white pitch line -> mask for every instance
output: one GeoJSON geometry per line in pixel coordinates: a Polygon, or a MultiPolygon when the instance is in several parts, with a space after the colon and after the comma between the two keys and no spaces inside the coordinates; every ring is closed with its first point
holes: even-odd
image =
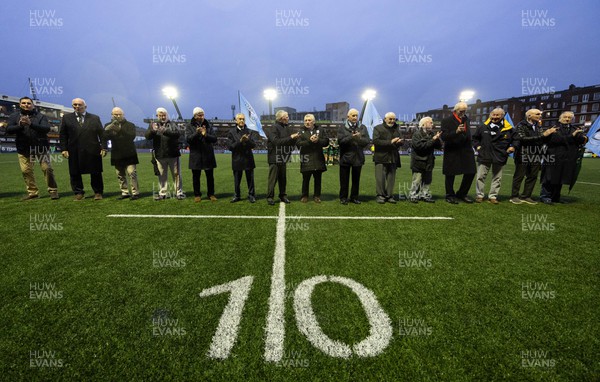
{"type": "Polygon", "coordinates": [[[285,300],[285,203],[280,203],[279,213],[276,230],[276,241],[272,274],[271,281],[271,289],[268,303],[269,307],[266,326],[265,353],[264,355],[267,362],[277,362],[281,360],[283,356],[285,331],[285,320],[284,316],[285,300]]]}
{"type": "Polygon", "coordinates": [[[583,182],[578,182],[580,181],[576,182],[576,184],[580,184],[593,185],[600,186],[600,184],[599,183],[583,182]]]}
{"type": "MultiPolygon", "coordinates": [[[[293,216],[294,220],[298,219],[347,220],[455,220],[451,217],[435,216],[293,216]]],[[[121,218],[178,218],[201,219],[279,219],[279,216],[258,216],[236,215],[148,215],[126,214],[113,214],[106,217],[121,218]]]]}

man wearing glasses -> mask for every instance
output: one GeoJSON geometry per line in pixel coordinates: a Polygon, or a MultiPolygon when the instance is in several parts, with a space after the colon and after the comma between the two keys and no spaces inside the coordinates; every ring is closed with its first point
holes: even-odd
{"type": "Polygon", "coordinates": [[[20,167],[27,189],[27,194],[21,199],[25,201],[39,198],[39,190],[36,184],[33,169],[36,161],[39,162],[47,184],[49,194],[51,199],[55,200],[59,198],[57,190],[57,186],[50,160],[50,149],[47,134],[50,130],[50,126],[47,117],[36,110],[30,97],[22,97],[19,102],[20,109],[9,116],[6,133],[16,135],[16,146],[20,167]]]}
{"type": "Polygon", "coordinates": [[[72,102],[74,113],[65,114],[62,119],[60,129],[60,140],[63,157],[68,159],[69,165],[70,183],[75,196],[74,200],[79,201],[84,200],[84,192],[82,174],[90,174],[91,186],[95,194],[94,200],[103,200],[102,157],[106,156],[105,143],[103,137],[104,131],[103,126],[98,116],[87,112],[87,106],[84,100],[76,97],[72,102]]]}

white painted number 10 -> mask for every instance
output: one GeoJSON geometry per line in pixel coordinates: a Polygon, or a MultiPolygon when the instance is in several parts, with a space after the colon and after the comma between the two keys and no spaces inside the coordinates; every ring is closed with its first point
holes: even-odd
{"type": "MultiPolygon", "coordinates": [[[[340,358],[350,358],[353,354],[359,357],[373,357],[383,352],[387,347],[392,337],[392,327],[390,319],[379,303],[374,293],[363,285],[351,279],[337,276],[316,276],[305,280],[296,288],[293,304],[298,328],[307,338],[311,344],[329,356],[340,358]],[[346,286],[355,293],[361,303],[369,322],[369,334],[366,338],[352,346],[337,340],[333,340],[323,332],[313,310],[311,299],[315,286],[328,282],[333,282],[346,286]]],[[[221,317],[216,331],[213,337],[207,356],[216,359],[224,359],[228,358],[236,341],[243,310],[253,282],[253,276],[246,276],[239,279],[203,290],[199,297],[206,297],[227,292],[231,294],[221,317]]],[[[265,360],[273,362],[281,360],[283,353],[284,327],[282,322],[277,325],[271,325],[267,322],[267,328],[274,326],[281,329],[267,333],[267,343],[265,347],[265,360]],[[269,346],[272,342],[277,346],[269,346]]],[[[283,321],[283,314],[279,314],[279,319],[283,321]]]]}

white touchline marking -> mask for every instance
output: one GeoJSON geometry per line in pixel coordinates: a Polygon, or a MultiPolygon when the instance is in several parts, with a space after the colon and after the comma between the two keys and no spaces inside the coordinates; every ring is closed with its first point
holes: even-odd
{"type": "Polygon", "coordinates": [[[583,182],[578,182],[580,181],[576,182],[576,184],[580,184],[593,185],[600,186],[600,184],[599,183],[583,182]]]}
{"type": "Polygon", "coordinates": [[[210,358],[224,359],[228,358],[237,338],[240,323],[244,306],[249,294],[253,281],[253,276],[246,276],[239,279],[203,290],[199,295],[205,297],[230,292],[230,296],[227,305],[223,311],[216,331],[212,339],[211,345],[207,355],[210,358]]]}
{"type": "Polygon", "coordinates": [[[308,339],[313,345],[329,356],[341,358],[349,358],[352,354],[352,350],[358,357],[371,357],[380,354],[389,344],[393,334],[391,320],[379,303],[374,293],[360,283],[348,278],[336,276],[316,276],[305,280],[296,288],[294,299],[294,307],[298,328],[308,339]],[[348,287],[356,294],[364,309],[370,325],[369,336],[360,342],[351,347],[341,341],[333,340],[323,332],[313,311],[311,299],[315,286],[328,281],[339,283],[348,287]]]}
{"type": "Polygon", "coordinates": [[[271,281],[271,289],[268,304],[269,308],[267,316],[266,328],[265,349],[264,357],[267,362],[277,362],[281,360],[283,356],[285,331],[285,319],[284,315],[285,301],[285,203],[280,203],[279,213],[276,230],[276,240],[271,281]]]}
{"type": "MultiPolygon", "coordinates": [[[[455,220],[451,217],[435,216],[294,216],[294,219],[300,219],[345,220],[455,220]]],[[[119,218],[179,218],[202,219],[279,219],[279,216],[258,216],[236,215],[149,215],[127,214],[111,214],[106,217],[119,218]]]]}

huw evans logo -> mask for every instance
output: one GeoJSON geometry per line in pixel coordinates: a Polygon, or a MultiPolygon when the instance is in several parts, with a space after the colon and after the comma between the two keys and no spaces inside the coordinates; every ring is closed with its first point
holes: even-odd
{"type": "Polygon", "coordinates": [[[60,28],[64,26],[63,18],[57,16],[56,10],[40,9],[42,10],[29,10],[29,26],[33,28],[60,28]]]}

